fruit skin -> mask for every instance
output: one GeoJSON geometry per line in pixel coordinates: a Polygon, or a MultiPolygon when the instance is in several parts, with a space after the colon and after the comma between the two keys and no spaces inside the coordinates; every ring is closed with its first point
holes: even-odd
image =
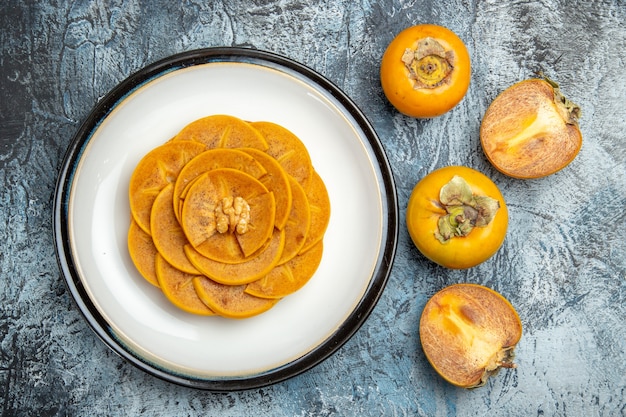
{"type": "Polygon", "coordinates": [[[489,288],[480,285],[467,283],[452,285],[443,289],[433,296],[426,304],[420,319],[420,339],[426,357],[438,374],[453,385],[465,388],[474,388],[485,384],[489,376],[497,372],[501,367],[512,368],[517,366],[512,363],[513,351],[522,336],[522,323],[514,308],[506,298],[489,288]]]}
{"type": "Polygon", "coordinates": [[[448,166],[433,171],[420,180],[414,188],[408,202],[406,216],[406,222],[409,233],[415,245],[422,254],[432,261],[442,266],[453,269],[463,269],[475,266],[487,260],[500,248],[505,238],[508,225],[508,210],[504,199],[498,187],[485,175],[471,168],[463,166],[448,166]],[[442,187],[452,179],[455,175],[462,176],[470,186],[474,194],[490,196],[498,201],[500,206],[493,220],[485,227],[477,227],[472,230],[469,235],[462,237],[455,237],[443,245],[436,237],[435,232],[439,218],[447,213],[439,204],[439,194],[442,187]]]}
{"type": "Polygon", "coordinates": [[[557,84],[547,79],[529,79],[517,83],[507,88],[491,103],[482,120],[480,131],[481,145],[486,156],[496,169],[509,176],[521,179],[529,179],[545,177],[563,169],[576,157],[582,147],[582,135],[577,122],[581,112],[579,107],[565,98],[561,93],[557,84]]]}
{"type": "Polygon", "coordinates": [[[382,58],[380,72],[380,76],[382,88],[387,98],[393,106],[403,114],[417,118],[430,118],[442,115],[457,105],[465,95],[469,86],[471,74],[470,56],[464,43],[455,33],[444,27],[430,24],[421,24],[404,29],[394,38],[387,48],[382,58]],[[402,59],[407,48],[416,49],[419,41],[429,37],[435,40],[444,48],[451,63],[452,70],[445,80],[432,88],[415,88],[415,80],[411,79],[409,70],[402,59]]]}

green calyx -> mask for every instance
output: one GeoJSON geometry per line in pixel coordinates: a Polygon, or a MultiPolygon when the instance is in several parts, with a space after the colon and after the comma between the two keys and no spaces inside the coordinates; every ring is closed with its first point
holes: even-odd
{"type": "Polygon", "coordinates": [[[539,72],[539,75],[554,89],[554,100],[566,123],[576,125],[582,114],[580,106],[565,97],[561,91],[558,83],[546,76],[543,72],[539,72]]]}
{"type": "Polygon", "coordinates": [[[493,198],[486,196],[475,195],[466,181],[461,176],[454,176],[450,181],[441,188],[440,192],[439,201],[442,207],[446,210],[446,214],[440,217],[438,221],[438,230],[435,231],[435,237],[443,244],[447,242],[454,237],[459,237],[466,236],[476,227],[485,227],[491,222],[500,206],[499,201],[493,198]]]}

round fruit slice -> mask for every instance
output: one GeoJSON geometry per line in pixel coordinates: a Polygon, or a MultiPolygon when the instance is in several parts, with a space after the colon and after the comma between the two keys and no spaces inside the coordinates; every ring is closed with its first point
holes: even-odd
{"type": "Polygon", "coordinates": [[[194,287],[200,299],[210,308],[218,314],[226,318],[241,319],[255,316],[268,310],[275,305],[278,300],[261,298],[250,295],[244,292],[245,285],[233,286],[220,284],[206,277],[200,276],[193,279],[194,287]]]}
{"type": "Polygon", "coordinates": [[[190,188],[184,201],[181,214],[181,225],[191,245],[204,256],[219,262],[232,263],[241,262],[262,247],[272,235],[276,208],[273,194],[260,182],[251,176],[241,171],[226,168],[209,171],[198,178],[190,188]]]}
{"type": "Polygon", "coordinates": [[[285,248],[278,263],[282,264],[290,260],[300,252],[303,246],[311,224],[311,216],[307,197],[303,188],[293,177],[289,176],[289,179],[292,192],[292,205],[289,217],[284,228],[286,239],[285,248]]]}
{"type": "Polygon", "coordinates": [[[322,179],[316,171],[313,172],[310,188],[307,193],[311,215],[311,225],[305,242],[301,250],[303,252],[308,250],[323,238],[330,220],[331,208],[329,196],[325,184],[322,179]]]}
{"type": "Polygon", "coordinates": [[[212,115],[197,120],[190,123],[186,126],[175,136],[174,141],[185,140],[189,140],[199,142],[205,144],[207,148],[211,149],[216,148],[236,148],[247,147],[259,149],[263,151],[267,150],[268,146],[266,141],[260,133],[246,122],[236,117],[228,115],[212,115]]]}
{"type": "Polygon", "coordinates": [[[210,149],[200,154],[187,163],[184,168],[180,171],[175,184],[173,195],[173,204],[176,218],[180,220],[179,201],[184,195],[186,187],[195,179],[202,174],[208,171],[221,168],[230,168],[239,170],[249,174],[258,179],[266,173],[265,169],[250,155],[238,150],[232,149],[218,148],[220,149],[210,149]]]}
{"type": "Polygon", "coordinates": [[[152,239],[158,251],[165,260],[174,267],[184,272],[191,274],[199,274],[198,270],[193,266],[185,254],[183,246],[189,243],[179,223],[175,217],[172,204],[172,199],[174,184],[168,184],[159,194],[154,202],[151,215],[151,225],[152,239]]]}
{"type": "Polygon", "coordinates": [[[320,241],[309,250],[295,257],[288,262],[276,267],[267,275],[263,278],[249,284],[246,288],[246,293],[263,298],[282,298],[295,292],[304,286],[312,277],[319,266],[323,253],[323,241],[320,241]]]}
{"type": "Polygon", "coordinates": [[[242,263],[231,264],[215,261],[203,256],[190,245],[186,245],[184,249],[188,258],[197,269],[204,275],[219,283],[227,285],[241,285],[249,283],[259,279],[269,273],[277,264],[285,245],[285,232],[275,229],[268,246],[242,263]]]}
{"type": "Polygon", "coordinates": [[[449,382],[460,387],[471,388],[483,385],[492,374],[502,367],[509,368],[516,366],[512,363],[513,349],[521,338],[522,325],[517,313],[510,303],[500,294],[486,287],[474,284],[457,284],[445,288],[434,295],[426,304],[421,317],[419,330],[422,345],[427,359],[438,373],[449,382]]]}
{"type": "Polygon", "coordinates": [[[295,178],[306,191],[308,189],[313,171],[313,167],[309,153],[306,147],[299,137],[283,126],[270,122],[263,121],[259,122],[252,122],[251,125],[263,135],[269,146],[267,153],[278,161],[288,174],[295,178]]]}
{"type": "Polygon", "coordinates": [[[194,314],[209,316],[216,314],[201,301],[196,292],[193,284],[193,280],[196,275],[188,274],[177,269],[172,266],[161,256],[157,254],[156,261],[156,270],[158,281],[163,292],[167,299],[173,304],[184,311],[194,314]]]}
{"type": "Polygon", "coordinates": [[[273,192],[276,200],[276,206],[275,227],[282,229],[285,225],[290,213],[292,202],[292,193],[287,173],[281,166],[278,161],[264,152],[255,149],[247,148],[242,150],[256,159],[266,170],[268,173],[259,179],[267,188],[269,191],[273,192]]]}
{"type": "Polygon", "coordinates": [[[154,286],[159,287],[155,269],[155,258],[158,252],[150,235],[146,233],[139,227],[135,221],[131,219],[128,235],[128,247],[130,256],[135,266],[144,279],[154,286]]]}
{"type": "Polygon", "coordinates": [[[150,216],[153,203],[159,192],[168,184],[174,182],[181,169],[194,157],[205,150],[205,146],[197,142],[184,141],[169,142],[154,149],[144,156],[138,164],[132,174],[129,186],[129,194],[131,213],[136,222],[146,233],[150,234],[150,216]]]}

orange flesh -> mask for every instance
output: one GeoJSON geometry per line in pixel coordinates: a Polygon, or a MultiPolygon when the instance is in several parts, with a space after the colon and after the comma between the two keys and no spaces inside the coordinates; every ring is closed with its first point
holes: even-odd
{"type": "Polygon", "coordinates": [[[189,124],[172,140],[148,153],[136,167],[131,178],[129,191],[132,219],[128,235],[128,247],[133,263],[146,280],[159,288],[171,303],[189,313],[240,319],[260,314],[275,305],[281,297],[299,289],[312,277],[322,258],[322,240],[330,215],[330,203],[324,183],[313,169],[306,148],[295,135],[278,125],[266,122],[257,122],[264,135],[251,124],[230,116],[218,115],[203,118],[189,124]],[[271,277],[274,286],[261,297],[245,291],[249,284],[271,277]],[[309,239],[311,224],[315,224],[314,233],[309,239]],[[263,136],[270,139],[271,149],[263,136]]]}
{"type": "Polygon", "coordinates": [[[143,231],[135,221],[131,219],[131,224],[128,233],[128,247],[131,258],[135,266],[145,280],[154,286],[159,287],[155,267],[155,258],[158,252],[150,235],[143,231]]]}
{"type": "Polygon", "coordinates": [[[193,283],[194,275],[185,273],[168,264],[159,254],[156,259],[156,267],[158,280],[163,293],[174,305],[183,310],[193,314],[209,316],[215,315],[215,313],[201,301],[196,292],[193,283]]]}
{"type": "Polygon", "coordinates": [[[499,294],[485,287],[472,284],[457,284],[443,289],[429,300],[420,319],[420,335],[426,356],[437,372],[445,379],[455,385],[468,388],[483,384],[490,373],[502,366],[513,367],[509,360],[509,353],[518,342],[521,336],[522,327],[518,315],[508,301],[499,294]]]}
{"type": "Polygon", "coordinates": [[[500,94],[489,107],[483,118],[480,131],[481,143],[486,156],[499,171],[516,178],[540,178],[558,171],[570,163],[578,153],[582,144],[582,136],[577,124],[568,114],[568,110],[562,102],[555,99],[555,89],[544,80],[526,80],[512,86],[500,94]]]}

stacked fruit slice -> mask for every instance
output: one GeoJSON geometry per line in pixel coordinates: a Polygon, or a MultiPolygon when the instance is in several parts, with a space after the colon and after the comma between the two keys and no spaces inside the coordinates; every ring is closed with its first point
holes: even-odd
{"type": "Polygon", "coordinates": [[[302,141],[288,129],[272,122],[247,122],[230,115],[213,115],[194,121],[182,129],[174,138],[144,155],[131,176],[129,188],[131,220],[128,236],[129,253],[138,271],[148,282],[161,289],[166,298],[182,310],[199,315],[218,315],[230,318],[247,318],[267,311],[282,298],[302,288],[314,274],[322,260],[323,238],[330,219],[330,202],[325,184],[312,165],[308,151],[302,141]]]}

